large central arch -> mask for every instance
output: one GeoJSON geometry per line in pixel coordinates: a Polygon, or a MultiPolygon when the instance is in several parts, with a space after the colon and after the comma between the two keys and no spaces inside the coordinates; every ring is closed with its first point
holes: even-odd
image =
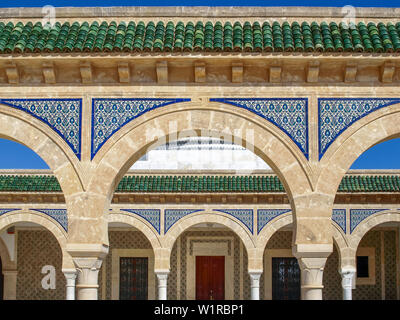
{"type": "MultiPolygon", "coordinates": [[[[253,114],[249,111],[220,103],[187,102],[187,103],[174,104],[151,111],[130,122],[117,132],[106,142],[93,159],[96,169],[88,188],[90,192],[107,195],[109,202],[119,181],[132,164],[147,152],[148,148],[157,141],[157,136],[162,138],[174,136],[184,137],[198,135],[205,131],[214,135],[232,134],[235,142],[244,146],[254,148],[254,153],[264,160],[277,174],[284,186],[290,200],[298,195],[311,192],[312,186],[310,181],[311,171],[307,160],[292,140],[273,124],[253,114]],[[250,132],[254,135],[254,142],[249,141],[245,135],[250,132]],[[170,127],[171,123],[175,124],[174,129],[170,127]],[[152,131],[156,136],[151,136],[152,131]]],[[[292,208],[294,213],[296,208],[292,208]]]]}

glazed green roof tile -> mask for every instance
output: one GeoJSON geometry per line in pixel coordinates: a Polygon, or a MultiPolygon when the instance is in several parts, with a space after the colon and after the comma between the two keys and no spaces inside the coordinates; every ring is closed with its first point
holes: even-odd
{"type": "MultiPolygon", "coordinates": [[[[195,176],[159,175],[127,175],[122,178],[115,192],[229,192],[285,192],[284,188],[277,176],[269,175],[240,176],[218,175],[211,176],[199,175],[195,176]]],[[[346,175],[341,182],[338,192],[350,193],[379,192],[400,192],[400,176],[396,175],[346,175]]],[[[54,175],[12,175],[4,174],[0,176],[0,192],[62,192],[59,184],[54,175]]]]}
{"type": "Polygon", "coordinates": [[[400,53],[400,22],[376,23],[371,22],[365,23],[350,24],[330,22],[282,22],[247,22],[229,21],[223,22],[219,21],[213,22],[190,21],[185,23],[180,21],[175,24],[171,21],[165,23],[161,21],[150,21],[146,23],[142,21],[116,22],[95,21],[90,23],[66,22],[62,23],[58,22],[52,26],[29,22],[24,23],[0,22],[0,54],[48,53],[77,52],[172,52],[212,52],[232,51],[239,52],[351,52],[384,53],[400,53]]]}

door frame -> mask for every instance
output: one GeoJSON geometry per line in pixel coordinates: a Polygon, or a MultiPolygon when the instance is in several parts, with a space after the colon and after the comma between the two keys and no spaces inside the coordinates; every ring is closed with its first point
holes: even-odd
{"type": "MultiPolygon", "coordinates": [[[[272,300],[272,258],[295,258],[293,254],[292,253],[292,249],[266,249],[264,261],[264,299],[267,300],[272,300]]],[[[301,284],[301,280],[300,278],[300,282],[301,284]]]]}
{"type": "Polygon", "coordinates": [[[112,270],[111,279],[112,282],[111,297],[112,300],[119,300],[119,292],[120,270],[120,257],[144,258],[148,258],[148,300],[155,300],[156,295],[155,284],[154,261],[154,254],[152,249],[112,249],[112,263],[111,272],[112,270]]]}
{"type": "Polygon", "coordinates": [[[225,300],[234,300],[234,294],[234,237],[188,237],[186,245],[187,246],[186,281],[187,300],[195,300],[196,296],[196,256],[225,256],[225,284],[224,288],[225,292],[225,300]],[[192,252],[190,252],[190,241],[192,241],[192,252]],[[229,240],[230,244],[226,241],[229,240]]]}

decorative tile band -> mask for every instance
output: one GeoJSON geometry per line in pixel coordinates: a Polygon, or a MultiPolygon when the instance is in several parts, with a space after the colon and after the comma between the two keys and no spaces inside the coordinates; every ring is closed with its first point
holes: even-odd
{"type": "Polygon", "coordinates": [[[0,99],[0,103],[26,112],[45,123],[59,135],[71,148],[79,160],[81,159],[81,143],[82,109],[82,99],[0,99]]]}
{"type": "Polygon", "coordinates": [[[141,217],[147,221],[154,227],[156,231],[160,234],[160,210],[158,209],[121,209],[121,211],[124,211],[135,214],[141,217]]]}
{"type": "Polygon", "coordinates": [[[271,221],[275,218],[279,216],[288,212],[291,212],[291,209],[258,209],[257,212],[257,234],[259,234],[263,228],[264,227],[271,221]]]}
{"type": "Polygon", "coordinates": [[[346,235],[346,209],[333,209],[332,215],[332,219],[343,231],[346,235]]]}
{"type": "Polygon", "coordinates": [[[147,112],[157,108],[176,103],[190,101],[190,99],[169,99],[147,98],[128,98],[124,99],[120,98],[96,98],[92,100],[92,126],[91,149],[91,158],[93,159],[95,155],[105,142],[116,132],[129,122],[137,118],[147,112]]]}
{"type": "Polygon", "coordinates": [[[196,212],[203,211],[205,210],[203,209],[196,209],[192,210],[190,209],[165,209],[164,214],[164,234],[166,234],[171,227],[179,220],[185,216],[196,212]]]}
{"type": "Polygon", "coordinates": [[[251,209],[226,209],[222,210],[218,209],[213,209],[213,211],[215,211],[225,213],[230,215],[234,217],[244,224],[249,230],[252,234],[253,232],[253,210],[251,209]]]}
{"type": "Polygon", "coordinates": [[[67,210],[65,209],[31,209],[29,210],[40,212],[45,214],[53,219],[59,223],[67,233],[68,231],[68,223],[67,210]]]}
{"type": "Polygon", "coordinates": [[[318,98],[318,112],[319,144],[319,159],[321,159],[326,151],[341,133],[358,120],[364,117],[372,112],[384,107],[392,105],[400,102],[400,98],[318,98]]]}
{"type": "Polygon", "coordinates": [[[309,157],[308,134],[308,98],[211,98],[210,101],[226,103],[232,105],[246,109],[271,122],[288,135],[292,140],[300,149],[307,159],[309,157]]]}
{"type": "Polygon", "coordinates": [[[390,209],[350,209],[350,233],[352,233],[357,226],[365,219],[374,214],[383,211],[388,210],[390,209]]]}
{"type": "Polygon", "coordinates": [[[0,216],[6,214],[6,213],[18,210],[22,210],[21,209],[11,208],[12,209],[8,208],[6,209],[0,209],[0,216]]]}

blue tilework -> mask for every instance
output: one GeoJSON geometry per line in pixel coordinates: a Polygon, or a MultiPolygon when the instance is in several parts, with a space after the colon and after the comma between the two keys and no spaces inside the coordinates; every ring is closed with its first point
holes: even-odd
{"type": "Polygon", "coordinates": [[[365,219],[372,215],[382,211],[389,210],[387,209],[350,209],[350,233],[352,233],[357,226],[365,219]]]}
{"type": "Polygon", "coordinates": [[[291,209],[258,209],[257,212],[257,234],[259,234],[263,228],[264,227],[271,221],[275,218],[281,215],[291,211],[291,209]]]}
{"type": "Polygon", "coordinates": [[[80,161],[81,155],[81,145],[82,99],[0,99],[0,103],[26,112],[50,126],[71,148],[80,161]]]}
{"type": "Polygon", "coordinates": [[[121,209],[121,211],[124,211],[138,215],[147,221],[155,228],[159,235],[160,233],[160,210],[158,209],[121,209]]]}
{"type": "Polygon", "coordinates": [[[346,209],[333,209],[332,216],[332,220],[342,229],[345,234],[346,232],[346,209]]]}
{"type": "Polygon", "coordinates": [[[253,210],[251,209],[226,209],[222,210],[218,209],[214,209],[214,211],[222,212],[231,215],[237,219],[241,222],[248,228],[251,233],[253,233],[253,210]]]}
{"type": "Polygon", "coordinates": [[[59,223],[67,233],[68,231],[68,223],[67,210],[65,209],[30,209],[33,211],[37,211],[45,214],[53,219],[59,223]]]}
{"type": "Polygon", "coordinates": [[[164,234],[166,234],[169,229],[179,220],[185,216],[196,212],[203,211],[205,210],[203,209],[165,209],[164,214],[164,234]]]}
{"type": "Polygon", "coordinates": [[[307,159],[309,155],[308,136],[308,98],[211,98],[210,101],[226,103],[229,104],[246,109],[271,122],[288,135],[292,140],[300,149],[307,159]]]}
{"type": "Polygon", "coordinates": [[[318,98],[318,105],[319,149],[319,159],[321,159],[326,151],[341,133],[358,120],[364,117],[372,112],[384,107],[392,105],[400,102],[400,98],[318,98]]]}
{"type": "Polygon", "coordinates": [[[92,100],[92,125],[91,158],[93,159],[96,154],[103,144],[116,132],[128,123],[147,112],[157,108],[176,103],[190,101],[190,99],[169,99],[147,98],[96,98],[92,100]]]}
{"type": "Polygon", "coordinates": [[[19,210],[21,209],[17,209],[13,208],[12,209],[8,208],[6,209],[0,209],[0,216],[9,212],[19,210]]]}

